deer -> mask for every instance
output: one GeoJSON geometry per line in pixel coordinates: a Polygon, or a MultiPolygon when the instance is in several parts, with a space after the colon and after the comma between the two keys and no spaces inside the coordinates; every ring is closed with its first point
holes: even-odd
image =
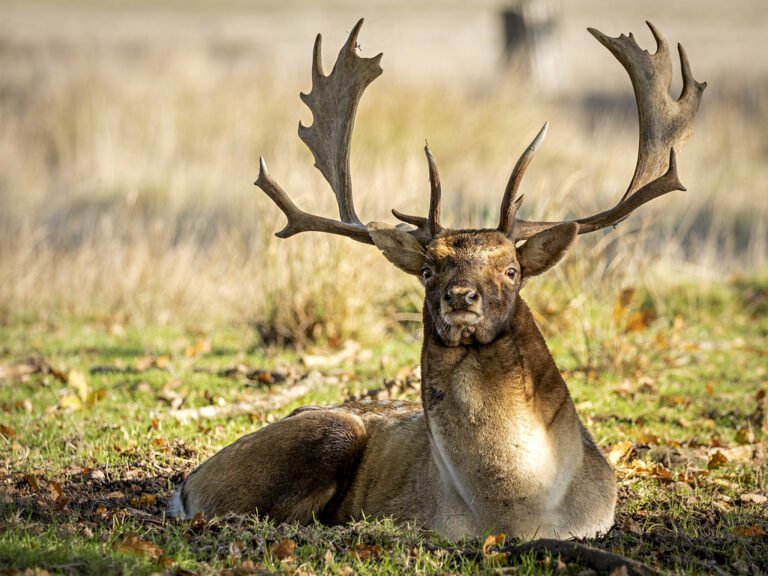
{"type": "Polygon", "coordinates": [[[673,70],[668,43],[654,26],[647,23],[658,47],[653,55],[639,47],[633,36],[610,37],[594,29],[587,29],[623,65],[630,77],[639,113],[639,149],[634,175],[618,204],[600,213],[566,221],[528,221],[517,216],[523,197],[517,194],[524,174],[547,132],[547,123],[516,162],[503,195],[496,229],[450,229],[441,224],[442,185],[435,158],[425,146],[431,195],[427,217],[392,211],[401,224],[362,223],[354,208],[350,170],[350,145],[357,108],[364,90],[382,73],[381,54],[368,59],[357,54],[362,19],[354,26],[329,75],[323,71],[321,34],[314,43],[311,91],[299,95],[313,115],[312,125],[299,124],[298,133],[337,199],[339,220],[301,211],[271,175],[262,157],[256,184],[287,216],[287,225],[275,235],[281,239],[309,231],[340,235],[375,247],[397,268],[420,279],[424,289],[420,402],[358,400],[331,407],[307,406],[228,445],[191,472],[172,495],[168,514],[185,518],[252,512],[279,522],[338,524],[367,517],[388,517],[434,530],[451,539],[481,536],[495,530],[522,538],[570,539],[592,537],[607,532],[613,524],[617,495],[615,474],[578,415],[567,386],[520,291],[527,281],[558,264],[578,235],[616,226],[641,206],[672,191],[685,190],[677,175],[676,154],[690,136],[706,84],[695,81],[684,49],[678,44],[683,83],[678,99],[669,94],[673,70]]]}

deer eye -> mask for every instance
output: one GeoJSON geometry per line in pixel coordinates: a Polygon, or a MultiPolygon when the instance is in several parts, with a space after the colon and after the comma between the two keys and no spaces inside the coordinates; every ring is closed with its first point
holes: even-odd
{"type": "Polygon", "coordinates": [[[427,280],[433,275],[433,271],[428,267],[425,266],[422,270],[421,272],[424,279],[427,280]]]}
{"type": "Polygon", "coordinates": [[[512,279],[516,277],[517,271],[514,267],[510,267],[505,270],[505,274],[508,278],[512,279]]]}

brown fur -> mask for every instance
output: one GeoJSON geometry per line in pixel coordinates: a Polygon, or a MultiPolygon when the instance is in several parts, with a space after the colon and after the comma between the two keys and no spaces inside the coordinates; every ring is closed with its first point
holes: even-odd
{"type": "Polygon", "coordinates": [[[526,537],[584,537],[608,530],[612,523],[616,495],[614,475],[579,419],[568,391],[527,306],[517,294],[526,278],[554,266],[574,239],[576,225],[564,224],[537,235],[520,248],[498,231],[464,231],[445,233],[419,253],[397,251],[403,230],[378,228],[373,238],[393,263],[414,274],[423,265],[425,291],[421,405],[402,402],[353,402],[334,408],[309,407],[241,439],[208,460],[189,476],[180,490],[185,513],[258,512],[280,521],[308,521],[314,516],[333,523],[364,516],[386,516],[413,521],[451,537],[478,536],[492,529],[526,537]]]}

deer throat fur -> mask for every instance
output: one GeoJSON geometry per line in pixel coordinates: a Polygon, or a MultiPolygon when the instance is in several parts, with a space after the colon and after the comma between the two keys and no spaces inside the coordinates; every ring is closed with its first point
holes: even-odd
{"type": "Polygon", "coordinates": [[[584,533],[568,509],[570,492],[582,469],[584,458],[582,430],[570,396],[527,306],[519,299],[507,330],[490,344],[448,347],[441,343],[427,318],[422,356],[422,397],[433,456],[439,474],[445,505],[454,508],[452,525],[442,528],[450,532],[472,531],[473,525],[526,537],[566,537],[571,533],[584,533]]]}

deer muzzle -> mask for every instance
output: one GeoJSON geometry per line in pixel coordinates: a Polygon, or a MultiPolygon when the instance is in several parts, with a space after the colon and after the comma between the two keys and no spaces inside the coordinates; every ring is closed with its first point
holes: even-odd
{"type": "Polygon", "coordinates": [[[468,326],[476,324],[482,319],[482,297],[474,287],[458,285],[460,286],[453,286],[447,289],[441,301],[441,314],[445,322],[452,326],[461,325],[468,326]]]}

